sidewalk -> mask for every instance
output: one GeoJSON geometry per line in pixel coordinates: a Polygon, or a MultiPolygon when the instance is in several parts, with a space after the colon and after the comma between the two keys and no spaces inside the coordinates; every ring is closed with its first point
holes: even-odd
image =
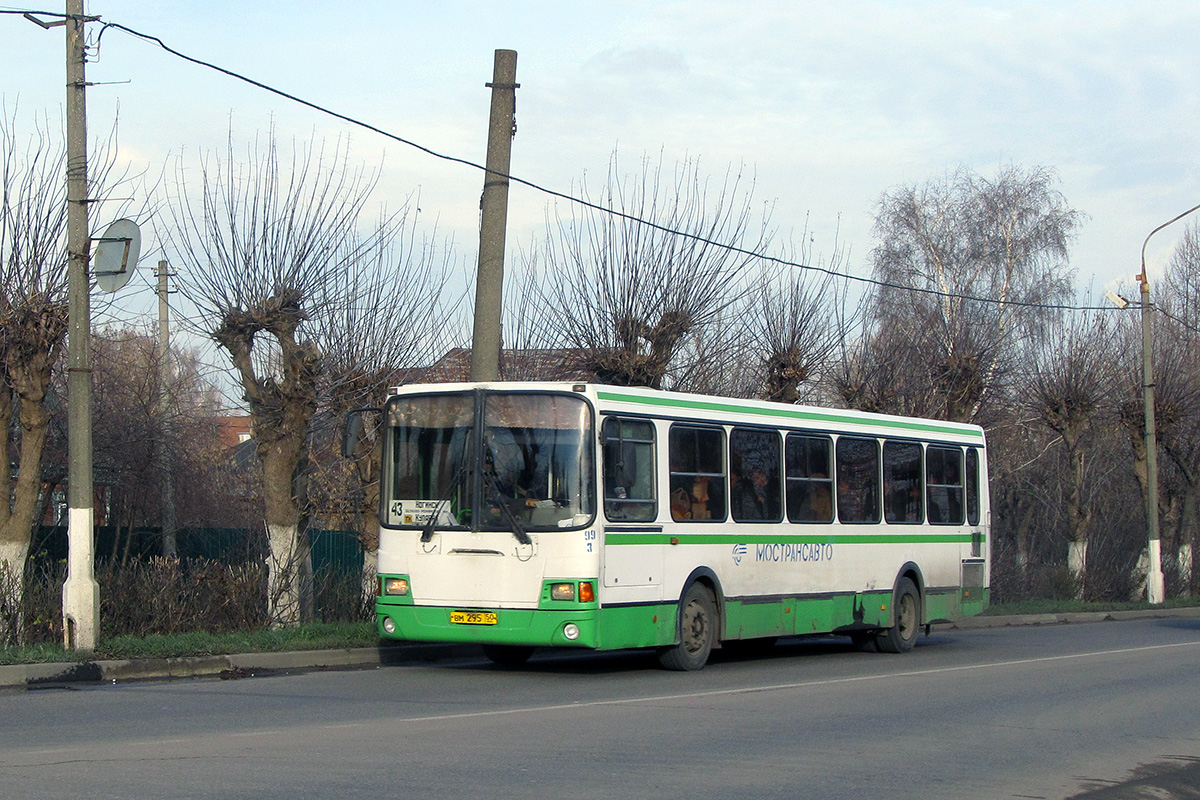
{"type": "MultiPolygon", "coordinates": [[[[471,657],[480,654],[477,645],[399,644],[382,650],[374,647],[350,649],[238,654],[160,659],[114,660],[27,664],[0,666],[0,687],[42,688],[68,684],[209,677],[238,678],[269,673],[344,668],[365,668],[374,666],[435,661],[448,658],[471,657]]],[[[1200,607],[1174,609],[973,617],[939,627],[950,630],[1039,625],[1073,624],[1158,618],[1181,618],[1200,619],[1200,607]]]]}

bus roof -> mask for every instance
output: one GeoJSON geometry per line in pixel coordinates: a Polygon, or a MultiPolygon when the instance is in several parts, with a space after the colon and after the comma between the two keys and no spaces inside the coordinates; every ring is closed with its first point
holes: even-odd
{"type": "Polygon", "coordinates": [[[983,445],[985,438],[983,429],[977,425],[963,423],[814,406],[795,405],[766,401],[592,383],[499,381],[480,383],[443,383],[413,384],[390,388],[389,395],[424,393],[450,393],[468,391],[478,388],[496,391],[551,391],[581,394],[587,397],[601,410],[618,410],[655,416],[698,419],[718,417],[724,421],[841,430],[879,435],[889,432],[893,435],[927,439],[932,438],[983,445]]]}

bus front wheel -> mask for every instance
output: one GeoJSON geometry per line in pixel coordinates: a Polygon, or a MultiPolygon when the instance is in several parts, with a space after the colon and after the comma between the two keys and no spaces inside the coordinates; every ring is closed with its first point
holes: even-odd
{"type": "Polygon", "coordinates": [[[667,669],[681,671],[699,670],[705,666],[715,642],[717,623],[716,603],[712,592],[701,583],[693,583],[684,594],[679,606],[679,640],[677,644],[663,649],[659,652],[658,658],[660,665],[667,669]]]}
{"type": "Polygon", "coordinates": [[[893,598],[894,625],[877,635],[875,643],[879,651],[886,653],[903,653],[911,651],[915,644],[921,624],[921,609],[919,592],[911,579],[904,577],[899,580],[893,598]]]}

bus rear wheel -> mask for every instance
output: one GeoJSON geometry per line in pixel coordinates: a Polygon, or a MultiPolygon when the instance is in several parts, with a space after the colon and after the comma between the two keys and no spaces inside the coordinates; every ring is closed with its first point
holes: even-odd
{"type": "Polygon", "coordinates": [[[680,671],[692,671],[702,669],[706,664],[715,642],[717,617],[715,599],[711,591],[701,583],[693,583],[686,590],[680,603],[679,614],[679,643],[660,650],[658,657],[660,665],[666,669],[680,671]]]}
{"type": "Polygon", "coordinates": [[[908,652],[913,649],[920,629],[921,617],[920,597],[916,586],[911,579],[904,577],[899,580],[893,598],[894,625],[877,635],[875,641],[878,651],[895,654],[908,652]]]}
{"type": "Polygon", "coordinates": [[[535,647],[529,646],[505,645],[483,645],[484,655],[493,663],[502,667],[516,667],[525,663],[532,655],[535,647]]]}

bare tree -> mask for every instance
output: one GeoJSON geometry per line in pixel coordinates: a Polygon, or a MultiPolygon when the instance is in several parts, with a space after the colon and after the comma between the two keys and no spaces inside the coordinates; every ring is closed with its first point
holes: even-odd
{"type": "MultiPolygon", "coordinates": [[[[244,163],[235,159],[232,135],[225,161],[210,156],[200,163],[198,197],[188,195],[188,173],[180,161],[176,195],[169,200],[173,224],[167,238],[180,255],[182,292],[196,304],[209,334],[229,355],[251,414],[256,452],[262,468],[262,487],[269,551],[268,609],[276,624],[292,624],[311,614],[311,563],[307,533],[311,509],[307,484],[311,427],[325,388],[354,378],[330,378],[328,354],[362,332],[341,328],[365,287],[379,285],[378,269],[386,267],[401,271],[406,265],[380,261],[402,229],[403,212],[389,214],[365,231],[361,220],[375,180],[362,169],[350,169],[344,147],[329,151],[316,141],[294,147],[290,165],[282,163],[273,131],[250,146],[244,163]]],[[[405,306],[378,298],[380,315],[405,306]]],[[[388,285],[404,285],[402,276],[388,285]]],[[[371,300],[369,287],[362,301],[371,300]]]]}
{"type": "Polygon", "coordinates": [[[770,241],[767,214],[755,221],[750,189],[743,189],[743,175],[731,172],[713,189],[694,161],[683,162],[668,176],[660,165],[644,160],[640,175],[630,178],[621,175],[614,155],[605,189],[595,203],[606,210],[584,209],[570,215],[555,214],[544,245],[530,256],[529,268],[540,268],[543,279],[539,288],[540,328],[546,341],[577,350],[584,367],[602,382],[662,388],[689,365],[679,363],[685,340],[713,322],[747,288],[743,278],[770,241]]]}
{"type": "MultiPolygon", "coordinates": [[[[50,422],[48,403],[53,370],[62,354],[68,324],[66,294],[66,152],[64,139],[51,133],[45,123],[38,124],[24,146],[18,141],[15,111],[0,115],[0,416],[7,430],[2,500],[0,504],[0,572],[7,571],[12,585],[21,587],[42,485],[42,463],[50,422]]],[[[89,201],[103,200],[125,176],[113,179],[111,154],[114,150],[111,140],[95,150],[89,165],[89,201]]],[[[12,636],[20,636],[20,619],[8,628],[12,636]]]]}
{"type": "Polygon", "coordinates": [[[397,385],[412,368],[427,363],[443,352],[457,329],[458,310],[455,300],[445,295],[453,249],[436,240],[436,230],[419,239],[415,217],[395,230],[384,245],[371,252],[372,267],[336,276],[318,289],[319,301],[332,311],[313,320],[326,362],[319,383],[318,413],[314,419],[311,489],[314,509],[329,525],[349,527],[357,532],[364,553],[363,591],[374,596],[379,533],[380,471],[382,460],[382,441],[378,424],[364,427],[353,456],[348,462],[340,457],[342,427],[349,410],[381,406],[387,387],[397,385]]]}
{"type": "Polygon", "coordinates": [[[1068,566],[1077,586],[1077,596],[1082,600],[1087,594],[1089,533],[1094,511],[1089,496],[1089,453],[1095,453],[1091,446],[1092,432],[1104,425],[1106,409],[1117,385],[1117,356],[1113,347],[1113,330],[1108,316],[1104,314],[1070,318],[1047,329],[1028,350],[1028,372],[1021,378],[1021,391],[1026,406],[1037,420],[1056,435],[1065,453],[1067,465],[1065,508],[1069,541],[1068,566]]]}
{"type": "MultiPolygon", "coordinates": [[[[1186,229],[1170,261],[1159,297],[1160,313],[1153,318],[1156,438],[1160,453],[1160,513],[1163,553],[1170,556],[1163,568],[1170,593],[1190,592],[1194,579],[1193,552],[1200,529],[1200,278],[1200,225],[1192,224],[1186,229]]],[[[1122,418],[1134,452],[1136,477],[1146,497],[1146,455],[1143,436],[1144,417],[1142,404],[1140,359],[1133,356],[1141,353],[1140,324],[1131,318],[1125,328],[1127,360],[1125,399],[1121,406],[1122,418]]]]}
{"type": "Polygon", "coordinates": [[[1011,370],[1022,336],[1046,322],[1048,314],[1022,304],[1058,303],[1071,295],[1066,248],[1080,220],[1057,188],[1057,176],[1048,168],[1007,166],[992,180],[962,169],[918,187],[903,187],[884,194],[875,220],[879,242],[872,255],[874,280],[880,282],[870,301],[873,324],[858,353],[857,384],[843,386],[843,397],[851,404],[885,410],[898,405],[904,411],[957,420],[976,420],[983,406],[1011,370]],[[889,386],[895,398],[877,393],[889,386]],[[893,372],[880,381],[878,373],[893,372]]]}
{"type": "MultiPolygon", "coordinates": [[[[170,377],[164,386],[157,338],[153,331],[123,326],[97,330],[92,337],[94,402],[93,415],[94,462],[97,474],[111,493],[109,524],[124,528],[124,552],[111,555],[122,555],[129,550],[134,529],[163,524],[162,482],[164,468],[186,480],[172,481],[173,496],[180,519],[189,524],[210,525],[228,517],[230,498],[217,491],[221,485],[220,442],[214,431],[217,417],[221,414],[219,389],[205,377],[205,368],[194,353],[172,348],[170,377]],[[165,460],[155,457],[164,448],[168,451],[165,460]]],[[[120,545],[122,536],[114,537],[114,549],[120,545]]]]}

